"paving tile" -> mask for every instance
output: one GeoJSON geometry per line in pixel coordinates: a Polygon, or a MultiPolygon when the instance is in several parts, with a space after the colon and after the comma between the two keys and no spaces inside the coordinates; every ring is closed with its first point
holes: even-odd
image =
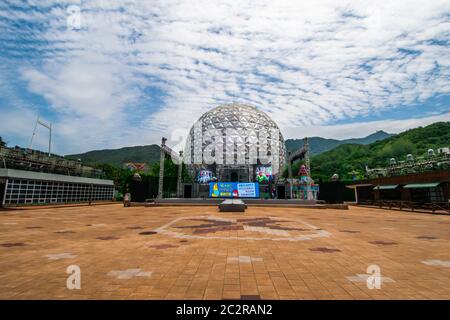
{"type": "Polygon", "coordinates": [[[242,299],[411,299],[450,299],[450,234],[448,230],[450,216],[402,212],[351,206],[348,211],[287,208],[249,207],[245,214],[221,214],[213,207],[124,207],[119,204],[87,207],[71,207],[10,210],[0,216],[0,299],[242,299]],[[81,272],[81,290],[66,289],[68,265],[79,265],[81,272]],[[371,289],[367,287],[369,265],[380,267],[381,289],[371,289]]]}

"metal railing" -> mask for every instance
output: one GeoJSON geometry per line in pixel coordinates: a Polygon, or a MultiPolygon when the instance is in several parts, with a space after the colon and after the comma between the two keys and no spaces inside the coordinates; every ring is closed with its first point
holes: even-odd
{"type": "Polygon", "coordinates": [[[17,147],[13,148],[4,147],[0,146],[0,168],[16,169],[29,171],[50,173],[74,176],[79,176],[95,178],[101,178],[105,175],[102,170],[82,165],[80,161],[72,160],[56,155],[48,156],[48,154],[35,150],[21,148],[17,147]]]}
{"type": "Polygon", "coordinates": [[[369,206],[375,206],[380,208],[393,209],[405,210],[416,211],[430,211],[433,213],[442,212],[450,214],[450,202],[416,202],[412,201],[390,200],[362,200],[358,202],[358,205],[369,206]]]}

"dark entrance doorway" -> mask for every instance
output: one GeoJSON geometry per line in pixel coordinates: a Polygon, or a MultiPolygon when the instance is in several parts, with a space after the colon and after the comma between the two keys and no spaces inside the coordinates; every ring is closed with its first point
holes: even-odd
{"type": "Polygon", "coordinates": [[[238,173],[236,171],[232,171],[234,172],[231,172],[230,178],[231,182],[238,182],[239,178],[238,173]]]}
{"type": "Polygon", "coordinates": [[[184,185],[184,198],[191,198],[192,196],[192,185],[184,185]]]}
{"type": "Polygon", "coordinates": [[[1,180],[0,178],[0,208],[3,204],[4,199],[3,199],[5,191],[6,185],[6,180],[1,180]]]}
{"type": "Polygon", "coordinates": [[[284,185],[278,185],[277,188],[277,198],[280,199],[286,199],[286,189],[284,185]]]}
{"type": "Polygon", "coordinates": [[[331,204],[339,203],[343,203],[344,201],[344,196],[343,198],[345,186],[341,181],[334,181],[332,182],[323,182],[319,184],[320,191],[319,193],[318,200],[323,200],[327,203],[333,203],[331,204]]]}
{"type": "Polygon", "coordinates": [[[136,181],[132,180],[129,184],[129,191],[131,194],[131,201],[134,202],[145,202],[145,199],[146,201],[148,194],[146,186],[145,188],[145,183],[142,181],[136,181]]]}

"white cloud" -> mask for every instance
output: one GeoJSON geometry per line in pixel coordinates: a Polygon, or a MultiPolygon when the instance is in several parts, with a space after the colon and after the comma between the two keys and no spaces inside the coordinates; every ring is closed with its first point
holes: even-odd
{"type": "Polygon", "coordinates": [[[414,118],[398,120],[394,119],[388,119],[377,121],[360,122],[348,124],[322,126],[298,127],[289,127],[284,130],[284,138],[298,138],[318,136],[325,138],[337,139],[360,138],[365,137],[377,131],[382,130],[391,133],[398,133],[421,126],[426,126],[436,122],[445,121],[450,121],[450,113],[445,113],[447,114],[436,115],[420,118],[414,118]]]}
{"type": "Polygon", "coordinates": [[[94,63],[87,60],[77,60],[64,64],[48,64],[44,71],[38,71],[34,69],[24,69],[23,76],[29,83],[29,87],[30,91],[42,95],[56,112],[67,114],[71,117],[76,116],[90,116],[103,121],[108,121],[113,117],[118,117],[122,116],[123,109],[136,94],[131,87],[132,83],[128,83],[124,78],[124,72],[123,68],[112,66],[111,63],[94,63]]]}
{"type": "MultiPolygon", "coordinates": [[[[379,128],[391,132],[388,121],[326,127],[334,122],[385,110],[420,102],[439,94],[448,94],[450,86],[450,58],[448,54],[450,2],[444,0],[386,1],[204,1],[118,1],[66,2],[55,6],[52,1],[34,3],[36,8],[48,8],[41,11],[19,1],[16,5],[28,8],[27,13],[9,8],[0,11],[0,16],[25,19],[29,23],[45,24],[45,28],[27,27],[22,29],[0,22],[5,28],[5,37],[30,39],[35,41],[16,42],[10,52],[27,54],[30,48],[36,50],[36,61],[25,62],[18,73],[27,83],[28,90],[45,98],[55,116],[56,134],[60,136],[59,152],[77,152],[96,147],[158,143],[161,135],[170,136],[175,129],[187,130],[200,115],[217,104],[236,101],[256,105],[271,115],[287,136],[300,137],[295,132],[315,132],[323,136],[326,132],[343,138],[360,132],[371,133],[379,128]],[[82,16],[82,28],[78,31],[68,31],[66,6],[73,3],[80,5],[82,16]]],[[[419,120],[412,119],[394,123],[406,128],[419,120]]]]}

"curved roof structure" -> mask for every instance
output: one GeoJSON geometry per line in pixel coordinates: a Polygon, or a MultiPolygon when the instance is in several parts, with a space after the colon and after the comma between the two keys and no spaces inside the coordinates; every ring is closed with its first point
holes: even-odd
{"type": "Polygon", "coordinates": [[[278,172],[283,168],[285,161],[285,147],[283,137],[276,123],[265,113],[253,106],[242,104],[227,104],[220,105],[205,113],[195,122],[191,129],[185,146],[184,159],[187,164],[208,165],[214,163],[218,165],[234,167],[245,167],[249,165],[271,165],[274,173],[278,172]]]}

